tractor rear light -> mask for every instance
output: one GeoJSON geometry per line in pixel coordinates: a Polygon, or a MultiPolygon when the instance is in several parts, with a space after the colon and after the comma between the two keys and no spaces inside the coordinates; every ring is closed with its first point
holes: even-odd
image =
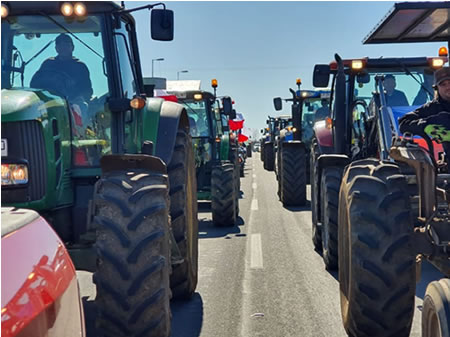
{"type": "Polygon", "coordinates": [[[134,97],[130,102],[130,107],[137,110],[144,108],[146,100],[140,97],[134,97]]]}
{"type": "Polygon", "coordinates": [[[364,68],[364,64],[363,60],[352,60],[351,65],[352,70],[360,70],[364,68]]]}
{"type": "Polygon", "coordinates": [[[327,129],[332,129],[333,125],[332,119],[329,117],[328,116],[325,120],[325,124],[327,129]]]}
{"type": "Polygon", "coordinates": [[[429,63],[432,68],[437,69],[441,68],[443,67],[445,62],[443,58],[431,58],[430,60],[429,58],[429,63]]]}
{"type": "Polygon", "coordinates": [[[201,100],[203,98],[202,94],[194,94],[194,99],[197,100],[201,100]]]}
{"type": "Polygon", "coordinates": [[[294,134],[297,130],[294,126],[291,130],[294,134]]]}
{"type": "Polygon", "coordinates": [[[448,51],[446,47],[441,47],[439,50],[438,56],[439,55],[441,57],[448,57],[448,51]]]}
{"type": "Polygon", "coordinates": [[[220,143],[221,142],[221,138],[220,137],[216,137],[215,140],[216,143],[220,143]]]}
{"type": "Polygon", "coordinates": [[[64,2],[61,6],[61,11],[62,15],[67,16],[71,16],[73,14],[74,10],[74,8],[72,4],[68,2],[64,2]]]}
{"type": "Polygon", "coordinates": [[[74,13],[78,16],[85,16],[87,11],[86,8],[85,4],[80,2],[76,2],[74,6],[74,13]]]}
{"type": "Polygon", "coordinates": [[[28,183],[28,167],[24,164],[1,164],[1,185],[4,186],[23,185],[28,183]]]}
{"type": "Polygon", "coordinates": [[[6,18],[9,14],[9,7],[5,4],[2,3],[1,6],[1,17],[2,19],[6,18]]]}

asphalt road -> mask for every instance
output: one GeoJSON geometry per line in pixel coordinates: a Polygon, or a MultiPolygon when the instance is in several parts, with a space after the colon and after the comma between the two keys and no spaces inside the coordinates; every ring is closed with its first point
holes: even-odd
{"type": "MultiPolygon", "coordinates": [[[[309,202],[304,208],[284,208],[278,199],[275,173],[264,171],[258,153],[248,159],[245,171],[245,177],[241,178],[240,225],[230,228],[218,228],[213,226],[208,202],[201,202],[199,209],[199,278],[197,290],[190,302],[172,302],[172,336],[177,337],[236,337],[259,336],[282,337],[286,336],[313,337],[346,336],[341,320],[337,274],[326,271],[320,254],[314,251],[311,239],[311,215],[309,202]]],[[[78,275],[84,304],[88,337],[95,337],[95,308],[94,304],[95,292],[91,273],[79,271],[78,275]]],[[[428,283],[443,276],[427,263],[423,267],[422,280],[417,285],[415,314],[411,336],[420,336],[422,299],[428,283]]]]}

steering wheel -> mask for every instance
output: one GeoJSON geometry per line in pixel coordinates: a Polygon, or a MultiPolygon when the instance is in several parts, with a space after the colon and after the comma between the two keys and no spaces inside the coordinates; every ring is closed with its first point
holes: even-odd
{"type": "Polygon", "coordinates": [[[29,85],[34,88],[44,89],[55,93],[59,95],[65,96],[69,96],[73,92],[75,85],[74,81],[68,74],[63,71],[54,69],[52,70],[41,70],[36,73],[33,77],[29,85]]]}

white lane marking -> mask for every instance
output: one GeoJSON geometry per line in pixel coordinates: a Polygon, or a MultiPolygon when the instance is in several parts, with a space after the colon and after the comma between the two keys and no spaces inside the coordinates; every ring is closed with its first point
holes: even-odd
{"type": "Polygon", "coordinates": [[[251,234],[251,253],[250,268],[253,269],[262,269],[263,267],[262,245],[261,242],[261,235],[262,234],[259,233],[255,234],[251,234]]]}
{"type": "Polygon", "coordinates": [[[257,199],[253,199],[251,205],[251,210],[254,211],[258,210],[258,201],[257,199]]]}
{"type": "Polygon", "coordinates": [[[257,183],[253,183],[252,186],[253,189],[257,189],[257,183]]]}
{"type": "Polygon", "coordinates": [[[253,174],[253,178],[256,178],[256,174],[253,174]]]}

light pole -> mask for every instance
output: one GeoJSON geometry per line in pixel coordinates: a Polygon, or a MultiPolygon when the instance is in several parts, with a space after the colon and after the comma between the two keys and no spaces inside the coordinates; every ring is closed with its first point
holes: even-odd
{"type": "Polygon", "coordinates": [[[152,59],[152,79],[154,76],[154,61],[164,61],[164,58],[155,58],[157,59],[152,59]]]}
{"type": "Polygon", "coordinates": [[[177,71],[177,80],[179,80],[179,74],[182,73],[188,73],[188,70],[180,70],[182,71],[177,71]]]}

